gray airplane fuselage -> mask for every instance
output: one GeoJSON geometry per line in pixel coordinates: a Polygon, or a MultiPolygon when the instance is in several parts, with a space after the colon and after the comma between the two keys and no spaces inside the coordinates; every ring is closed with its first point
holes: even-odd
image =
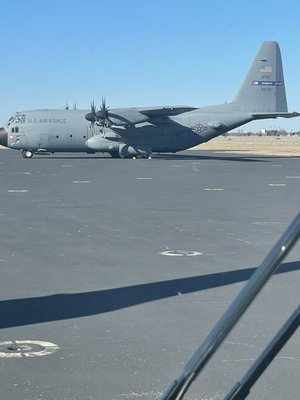
{"type": "Polygon", "coordinates": [[[7,147],[18,150],[29,149],[34,152],[85,152],[89,153],[98,152],[108,152],[112,154],[129,155],[141,154],[148,155],[153,152],[175,152],[186,149],[207,141],[241,124],[248,122],[254,118],[250,115],[243,113],[234,114],[226,112],[218,114],[210,112],[209,108],[203,108],[173,116],[160,116],[151,119],[151,122],[144,122],[133,125],[123,126],[112,126],[103,130],[103,127],[85,120],[86,110],[65,110],[59,109],[47,110],[34,110],[16,113],[4,127],[7,134],[7,147]]]}

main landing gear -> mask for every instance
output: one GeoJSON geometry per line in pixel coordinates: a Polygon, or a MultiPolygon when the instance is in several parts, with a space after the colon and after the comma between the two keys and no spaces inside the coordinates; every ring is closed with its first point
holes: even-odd
{"type": "Polygon", "coordinates": [[[134,160],[136,160],[138,158],[147,159],[151,160],[153,158],[149,155],[145,156],[131,156],[130,158],[134,160]]]}
{"type": "Polygon", "coordinates": [[[152,158],[150,154],[146,155],[132,155],[126,154],[128,155],[121,154],[121,156],[119,152],[110,152],[111,157],[113,158],[130,159],[136,160],[138,158],[150,159],[152,158]]]}

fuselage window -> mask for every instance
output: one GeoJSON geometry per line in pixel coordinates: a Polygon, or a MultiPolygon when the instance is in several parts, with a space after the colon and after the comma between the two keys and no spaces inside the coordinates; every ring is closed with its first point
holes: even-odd
{"type": "Polygon", "coordinates": [[[19,127],[12,127],[11,130],[12,133],[19,133],[19,127]]]}

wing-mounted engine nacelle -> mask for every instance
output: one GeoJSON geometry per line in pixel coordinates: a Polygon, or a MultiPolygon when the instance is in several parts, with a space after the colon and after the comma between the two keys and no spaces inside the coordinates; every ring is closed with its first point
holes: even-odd
{"type": "Polygon", "coordinates": [[[131,145],[125,144],[119,144],[119,154],[121,158],[125,158],[129,157],[136,156],[148,157],[152,152],[152,148],[150,145],[144,144],[140,144],[136,145],[132,144],[131,145]]]}

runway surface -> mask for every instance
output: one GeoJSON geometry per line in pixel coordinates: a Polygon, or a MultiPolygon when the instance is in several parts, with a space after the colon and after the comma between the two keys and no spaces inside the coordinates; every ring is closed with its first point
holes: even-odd
{"type": "MultiPolygon", "coordinates": [[[[1,273],[0,286],[0,357],[0,399],[21,400],[116,400],[159,399],[162,393],[178,375],[195,350],[300,209],[300,159],[245,156],[198,151],[155,157],[151,160],[117,160],[95,155],[57,154],[24,160],[19,152],[0,151],[0,221],[1,227],[0,260],[1,273]]],[[[284,263],[231,333],[188,393],[187,399],[220,400],[244,373],[299,303],[300,263],[300,245],[299,241],[284,263]]],[[[300,333],[298,330],[253,389],[249,399],[293,400],[299,397],[300,353],[300,333]]]]}

